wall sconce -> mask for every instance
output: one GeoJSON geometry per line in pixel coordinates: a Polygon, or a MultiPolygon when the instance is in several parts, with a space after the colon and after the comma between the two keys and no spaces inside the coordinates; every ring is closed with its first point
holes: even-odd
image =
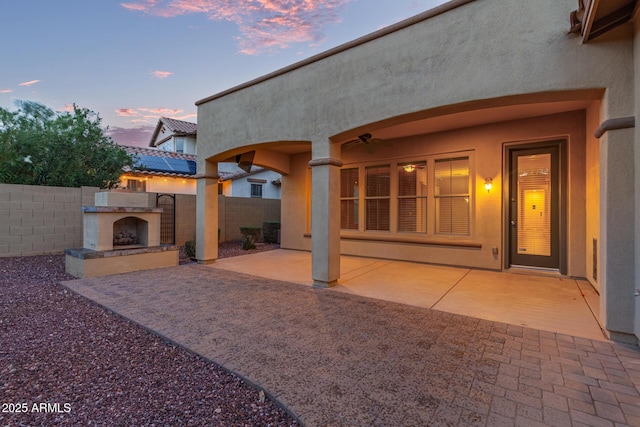
{"type": "Polygon", "coordinates": [[[404,171],[408,173],[410,173],[414,171],[415,169],[415,165],[411,164],[404,166],[404,171]]]}
{"type": "Polygon", "coordinates": [[[488,193],[489,193],[492,188],[492,178],[490,177],[486,177],[485,180],[484,186],[488,193]]]}

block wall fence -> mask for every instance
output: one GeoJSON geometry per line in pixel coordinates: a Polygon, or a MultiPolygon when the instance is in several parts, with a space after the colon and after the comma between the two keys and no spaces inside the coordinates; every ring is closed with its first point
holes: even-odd
{"type": "MultiPolygon", "coordinates": [[[[71,188],[4,184],[0,184],[0,257],[38,255],[63,253],[64,249],[83,247],[83,221],[81,207],[95,205],[94,196],[101,189],[94,187],[71,188]]],[[[261,227],[264,221],[280,221],[280,200],[276,199],[239,198],[227,197],[219,195],[219,221],[221,241],[242,239],[239,228],[246,226],[261,227]]],[[[196,230],[196,195],[175,194],[175,243],[183,246],[185,241],[195,239],[196,230]]],[[[149,193],[149,207],[155,207],[156,193],[149,193]]]]}
{"type": "Polygon", "coordinates": [[[0,184],[0,256],[20,256],[61,253],[67,248],[81,247],[83,240],[83,225],[81,206],[94,204],[94,195],[100,189],[93,187],[70,188],[5,184],[0,184]]]}

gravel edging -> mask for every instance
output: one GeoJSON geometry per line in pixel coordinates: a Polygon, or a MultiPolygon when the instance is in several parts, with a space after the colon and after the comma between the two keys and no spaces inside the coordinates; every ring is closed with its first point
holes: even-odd
{"type": "Polygon", "coordinates": [[[300,423],[268,395],[263,399],[257,389],[242,378],[209,361],[62,287],[58,282],[75,279],[64,272],[64,255],[0,258],[0,406],[0,425],[77,425],[82,424],[153,425],[295,426],[300,423]]]}

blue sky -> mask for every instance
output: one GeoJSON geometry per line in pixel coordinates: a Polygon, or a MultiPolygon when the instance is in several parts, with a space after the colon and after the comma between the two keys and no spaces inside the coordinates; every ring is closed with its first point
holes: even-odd
{"type": "Polygon", "coordinates": [[[273,71],[442,4],[444,0],[89,0],[1,0],[0,26],[4,35],[0,65],[0,107],[13,109],[15,99],[36,101],[61,112],[74,103],[99,113],[116,142],[129,145],[146,145],[159,117],[164,116],[196,122],[196,101],[273,71]]]}

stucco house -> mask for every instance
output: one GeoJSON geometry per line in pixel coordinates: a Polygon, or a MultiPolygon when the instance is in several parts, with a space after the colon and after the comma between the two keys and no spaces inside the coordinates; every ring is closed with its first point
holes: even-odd
{"type": "Polygon", "coordinates": [[[190,154],[195,155],[197,151],[196,139],[197,135],[197,125],[193,123],[165,117],[161,117],[158,121],[151,138],[149,146],[160,150],[178,153],[190,154]]]}
{"type": "Polygon", "coordinates": [[[257,79],[198,101],[197,210],[197,258],[204,264],[217,259],[217,186],[220,163],[244,156],[253,157],[253,164],[282,173],[282,213],[281,248],[312,251],[312,275],[316,287],[332,286],[340,277],[340,253],[496,270],[520,270],[587,279],[600,294],[600,319],[612,339],[635,341],[640,334],[640,265],[640,230],[637,219],[640,208],[640,136],[635,129],[640,91],[640,18],[635,0],[558,0],[541,2],[522,0],[453,0],[439,7],[257,79]]]}
{"type": "MultiPolygon", "coordinates": [[[[130,146],[123,146],[127,153],[137,158],[137,167],[126,171],[121,178],[122,187],[134,191],[179,194],[196,194],[196,180],[197,124],[170,118],[162,117],[158,121],[149,143],[149,148],[130,146]]],[[[219,193],[228,197],[240,197],[281,199],[281,174],[262,167],[250,165],[245,170],[239,166],[237,162],[220,163],[219,172],[219,193]]]]}

